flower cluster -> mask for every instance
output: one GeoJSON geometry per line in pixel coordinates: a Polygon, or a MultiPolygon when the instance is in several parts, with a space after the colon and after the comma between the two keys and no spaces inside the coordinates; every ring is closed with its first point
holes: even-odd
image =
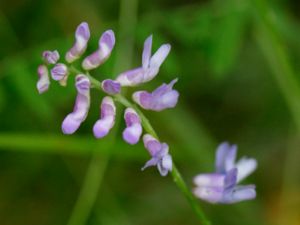
{"type": "Polygon", "coordinates": [[[256,196],[255,185],[238,185],[238,183],[252,173],[257,167],[257,163],[255,159],[249,158],[244,157],[237,162],[235,162],[237,151],[237,146],[235,145],[230,146],[228,143],[223,143],[219,145],[216,154],[216,172],[209,174],[201,174],[195,177],[194,180],[196,187],[194,190],[194,194],[199,198],[212,203],[223,203],[227,204],[234,203],[255,198],[256,196]]]}
{"type": "MultiPolygon", "coordinates": [[[[77,72],[81,70],[72,70],[74,67],[72,63],[81,58],[85,52],[90,38],[90,32],[88,24],[84,22],[77,27],[75,34],[75,41],[73,45],[65,55],[65,63],[59,62],[60,56],[58,50],[50,51],[45,51],[42,55],[44,63],[38,67],[38,71],[39,79],[37,83],[37,88],[40,94],[48,90],[50,85],[49,70],[53,80],[57,81],[63,86],[67,85],[68,77],[74,73],[75,77],[75,86],[77,91],[77,95],[73,111],[66,116],[62,123],[62,130],[64,134],[72,134],[78,130],[81,124],[87,117],[91,102],[90,99],[90,92],[91,88],[95,87],[101,90],[108,95],[103,98],[100,107],[100,117],[93,126],[93,133],[96,138],[102,138],[106,136],[115,124],[116,108],[114,101],[117,96],[121,96],[121,91],[122,87],[130,86],[133,87],[148,82],[156,77],[162,64],[169,53],[171,48],[169,44],[164,44],[151,56],[152,42],[152,35],[146,39],[142,56],[142,66],[119,74],[115,79],[108,79],[95,83],[95,79],[90,76],[89,71],[97,68],[105,62],[109,57],[115,45],[115,36],[112,30],[105,31],[100,37],[97,50],[83,59],[81,65],[83,72],[77,72]]],[[[180,93],[172,88],[178,79],[175,79],[168,84],[163,84],[151,92],[143,91],[137,91],[133,93],[132,99],[137,105],[146,110],[159,111],[176,106],[178,99],[180,93]]],[[[168,152],[168,145],[165,143],[161,143],[149,134],[145,134],[143,138],[145,147],[153,158],[142,168],[144,169],[150,166],[157,166],[161,175],[165,176],[168,172],[172,170],[172,159],[168,152]]],[[[133,145],[139,142],[143,132],[141,118],[135,107],[129,107],[125,109],[124,116],[126,127],[123,132],[123,139],[128,143],[133,145]]]]}

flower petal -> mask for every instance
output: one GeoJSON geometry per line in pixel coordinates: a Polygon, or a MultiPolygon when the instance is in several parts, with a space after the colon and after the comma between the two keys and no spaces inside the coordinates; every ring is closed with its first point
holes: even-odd
{"type": "Polygon", "coordinates": [[[211,174],[201,174],[196,176],[193,181],[194,181],[194,184],[200,187],[224,187],[225,181],[225,175],[223,174],[213,173],[211,174]]]}
{"type": "Polygon", "coordinates": [[[221,187],[213,187],[199,186],[201,187],[196,187],[193,192],[195,196],[201,199],[211,203],[219,203],[223,198],[223,190],[225,190],[221,187]]]}
{"type": "Polygon", "coordinates": [[[59,60],[60,56],[57,50],[52,51],[46,50],[48,51],[44,51],[42,55],[44,60],[47,64],[54,64],[59,60]]]}
{"type": "Polygon", "coordinates": [[[50,85],[49,75],[48,74],[48,70],[46,66],[44,65],[40,65],[38,68],[38,73],[39,79],[37,83],[37,87],[39,94],[41,94],[47,91],[50,85]]]}
{"type": "Polygon", "coordinates": [[[111,94],[112,95],[117,94],[121,92],[121,86],[119,82],[113,80],[107,79],[103,81],[101,86],[103,91],[107,93],[107,94],[111,94]]]}
{"type": "Polygon", "coordinates": [[[237,180],[237,182],[239,182],[248,176],[253,172],[254,172],[257,167],[257,161],[255,159],[251,158],[243,157],[236,163],[236,167],[238,171],[237,180]]]}
{"type": "Polygon", "coordinates": [[[159,68],[164,61],[168,55],[171,49],[171,45],[169,44],[164,44],[159,48],[151,58],[150,61],[150,67],[153,68],[159,68]]]}
{"type": "Polygon", "coordinates": [[[142,133],[142,129],[140,117],[138,115],[135,111],[135,110],[131,108],[127,108],[125,111],[124,118],[127,126],[123,133],[123,138],[127,143],[132,144],[136,144],[139,140],[142,133]]]}
{"type": "Polygon", "coordinates": [[[152,157],[156,156],[161,149],[162,147],[161,143],[152,136],[150,134],[146,134],[143,136],[143,140],[145,148],[146,148],[152,157]]]}
{"type": "Polygon", "coordinates": [[[142,58],[142,65],[144,69],[147,69],[149,67],[151,55],[152,43],[152,35],[151,35],[145,40],[144,45],[144,46],[142,58]]]}
{"type": "Polygon", "coordinates": [[[235,167],[234,166],[235,158],[236,158],[237,146],[235,145],[230,146],[228,143],[224,142],[225,143],[222,143],[218,146],[216,154],[216,172],[223,173],[224,173],[226,172],[235,167]]]}
{"type": "Polygon", "coordinates": [[[135,86],[139,84],[143,83],[145,72],[145,70],[141,67],[126,71],[118,75],[117,79],[115,80],[121,84],[121,86],[135,86]]]}
{"type": "Polygon", "coordinates": [[[53,79],[57,81],[62,80],[66,77],[68,73],[68,69],[66,65],[62,63],[59,63],[55,65],[51,70],[51,75],[53,79]]]}
{"type": "Polygon", "coordinates": [[[249,185],[245,186],[236,186],[231,192],[225,193],[223,199],[223,203],[227,203],[228,204],[240,202],[242,201],[254,199],[256,196],[255,186],[253,185],[249,185]]]}

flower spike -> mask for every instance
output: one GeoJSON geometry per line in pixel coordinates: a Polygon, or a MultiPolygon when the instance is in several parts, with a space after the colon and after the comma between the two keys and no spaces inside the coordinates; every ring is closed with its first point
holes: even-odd
{"type": "Polygon", "coordinates": [[[99,46],[98,50],[93,53],[84,59],[82,66],[85,70],[89,70],[97,68],[99,66],[105,62],[109,57],[114,47],[115,43],[115,36],[113,31],[111,30],[107,30],[109,31],[104,32],[101,37],[99,41],[99,46]]]}
{"type": "Polygon", "coordinates": [[[73,46],[66,54],[65,58],[68,63],[71,63],[80,57],[85,51],[86,50],[88,41],[90,37],[90,32],[88,24],[86,22],[82,22],[77,28],[75,34],[75,42],[73,46]]]}
{"type": "Polygon", "coordinates": [[[62,130],[64,134],[72,134],[78,129],[81,124],[86,118],[89,110],[90,104],[90,81],[85,75],[81,74],[76,76],[76,82],[77,96],[76,101],[73,112],[67,115],[62,124],[62,130]]]}
{"type": "Polygon", "coordinates": [[[140,118],[134,109],[130,108],[127,108],[125,111],[124,117],[126,124],[126,128],[123,132],[123,138],[127,143],[132,144],[132,145],[137,143],[139,140],[142,133],[142,127],[140,118]]]}
{"type": "Polygon", "coordinates": [[[98,138],[102,138],[108,134],[110,130],[114,125],[115,122],[116,108],[112,98],[107,96],[103,98],[101,105],[101,115],[100,119],[96,122],[93,128],[93,132],[95,137],[98,138]]]}
{"type": "Polygon", "coordinates": [[[49,73],[47,67],[44,65],[40,65],[38,68],[38,73],[39,79],[37,83],[37,87],[39,94],[41,94],[47,91],[49,87],[50,83],[49,77],[49,73]]]}

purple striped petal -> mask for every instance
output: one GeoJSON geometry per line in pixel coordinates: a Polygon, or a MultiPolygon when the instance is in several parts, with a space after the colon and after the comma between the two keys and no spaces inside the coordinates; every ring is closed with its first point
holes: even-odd
{"type": "Polygon", "coordinates": [[[115,43],[115,39],[114,32],[111,30],[107,30],[109,31],[104,32],[101,37],[99,41],[99,46],[98,50],[93,53],[84,59],[82,66],[85,70],[89,70],[97,68],[99,66],[105,62],[109,57],[114,47],[115,43]]]}
{"type": "Polygon", "coordinates": [[[112,95],[117,94],[121,92],[121,84],[118,82],[113,80],[107,79],[103,81],[101,86],[103,91],[107,93],[107,94],[111,94],[112,95]]]}
{"type": "Polygon", "coordinates": [[[54,64],[59,60],[60,56],[57,50],[52,51],[46,50],[48,51],[44,51],[42,55],[44,60],[47,64],[54,64]]]}
{"type": "Polygon", "coordinates": [[[89,110],[90,104],[90,81],[85,75],[81,74],[76,76],[76,82],[77,96],[76,101],[73,112],[67,115],[62,124],[62,130],[64,134],[72,134],[78,129],[81,124],[86,118],[89,110]]]}
{"type": "Polygon", "coordinates": [[[116,108],[112,98],[107,96],[103,98],[101,105],[101,114],[100,118],[95,124],[93,128],[93,132],[95,137],[97,138],[101,138],[107,135],[112,127],[113,127],[115,122],[116,108]]]}
{"type": "Polygon", "coordinates": [[[142,132],[142,127],[140,118],[134,109],[130,108],[127,108],[125,111],[124,117],[126,124],[126,128],[123,132],[123,138],[127,143],[132,144],[136,144],[139,140],[141,136],[142,132]]]}
{"type": "Polygon", "coordinates": [[[38,68],[38,73],[39,79],[37,83],[37,87],[39,94],[41,94],[47,91],[49,87],[50,83],[48,72],[48,70],[46,66],[44,65],[40,65],[38,68]]]}
{"type": "Polygon", "coordinates": [[[63,80],[68,73],[68,69],[66,65],[62,63],[59,63],[55,65],[51,70],[51,75],[54,80],[58,81],[63,80]]]}
{"type": "Polygon", "coordinates": [[[86,50],[88,41],[90,37],[90,32],[88,24],[86,22],[82,22],[77,28],[75,34],[75,42],[73,46],[66,54],[65,58],[68,63],[71,63],[80,57],[85,51],[86,50]]]}

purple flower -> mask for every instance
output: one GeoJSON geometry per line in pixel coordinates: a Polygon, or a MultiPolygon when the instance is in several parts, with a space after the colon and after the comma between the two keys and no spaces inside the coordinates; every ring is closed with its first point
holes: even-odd
{"type": "Polygon", "coordinates": [[[38,73],[39,79],[37,83],[37,88],[39,93],[41,94],[47,91],[49,87],[50,83],[48,72],[48,70],[46,66],[44,65],[40,65],[38,68],[38,73]]]}
{"type": "Polygon", "coordinates": [[[59,63],[55,65],[51,70],[51,75],[54,80],[59,81],[64,79],[68,74],[68,69],[66,65],[62,63],[59,63]]]}
{"type": "Polygon", "coordinates": [[[105,62],[109,57],[115,44],[115,39],[114,32],[111,30],[107,30],[107,31],[103,33],[99,41],[99,46],[98,50],[93,53],[84,59],[82,66],[85,70],[89,70],[97,68],[99,66],[105,62]]]}
{"type": "Polygon", "coordinates": [[[60,56],[57,50],[52,51],[46,50],[48,51],[44,51],[42,55],[44,60],[47,64],[54,64],[59,60],[60,56]]]}
{"type": "Polygon", "coordinates": [[[147,82],[151,80],[158,74],[160,66],[166,58],[170,51],[171,47],[169,44],[164,44],[157,50],[155,54],[151,57],[152,39],[152,35],[145,40],[143,53],[142,58],[142,67],[127,71],[119,75],[116,80],[121,83],[122,86],[135,86],[139,84],[147,82]]]}
{"type": "Polygon", "coordinates": [[[68,63],[71,63],[80,57],[85,51],[86,50],[88,41],[90,37],[90,33],[88,24],[86,22],[82,22],[77,28],[75,34],[75,42],[73,46],[66,54],[65,58],[68,63]]]}
{"type": "Polygon", "coordinates": [[[237,148],[235,144],[231,146],[227,143],[223,143],[218,146],[216,157],[216,172],[209,174],[200,174],[194,178],[194,182],[197,186],[194,190],[194,194],[199,198],[212,203],[222,203],[227,204],[234,203],[255,198],[256,196],[255,185],[236,185],[245,178],[255,170],[257,166],[256,160],[251,158],[242,158],[236,163],[235,163],[237,148]]]}
{"type": "Polygon", "coordinates": [[[121,89],[121,87],[120,83],[119,83],[115,81],[110,79],[107,79],[103,81],[101,86],[103,91],[107,93],[107,94],[111,94],[112,95],[120,93],[121,89]]]}
{"type": "Polygon", "coordinates": [[[62,130],[64,134],[72,134],[78,129],[80,125],[86,118],[89,110],[90,104],[90,88],[91,86],[90,81],[85,75],[81,74],[76,76],[76,82],[77,96],[76,101],[73,112],[67,115],[62,124],[62,130]]]}
{"type": "Polygon", "coordinates": [[[143,136],[143,140],[145,148],[146,148],[152,157],[144,166],[142,169],[143,170],[151,166],[157,166],[157,167],[159,171],[162,176],[166,176],[170,170],[171,172],[172,170],[172,159],[170,155],[168,154],[169,148],[167,144],[165,143],[161,143],[149,134],[147,134],[143,136]]]}
{"type": "Polygon", "coordinates": [[[139,140],[142,133],[142,127],[140,118],[134,109],[130,108],[127,108],[125,111],[124,117],[126,124],[126,128],[123,132],[123,138],[127,143],[132,144],[136,144],[139,140]]]}
{"type": "Polygon", "coordinates": [[[139,91],[134,93],[133,96],[133,100],[143,108],[146,109],[156,111],[161,111],[168,108],[172,108],[176,106],[178,99],[179,95],[178,91],[172,89],[174,84],[178,81],[175,78],[174,80],[169,83],[171,84],[163,84],[151,93],[150,93],[146,91],[139,91]]]}
{"type": "Polygon", "coordinates": [[[103,98],[101,105],[101,117],[95,124],[93,128],[93,132],[95,137],[97,138],[101,138],[107,135],[112,127],[113,127],[115,122],[116,108],[112,98],[107,96],[103,98]]]}

